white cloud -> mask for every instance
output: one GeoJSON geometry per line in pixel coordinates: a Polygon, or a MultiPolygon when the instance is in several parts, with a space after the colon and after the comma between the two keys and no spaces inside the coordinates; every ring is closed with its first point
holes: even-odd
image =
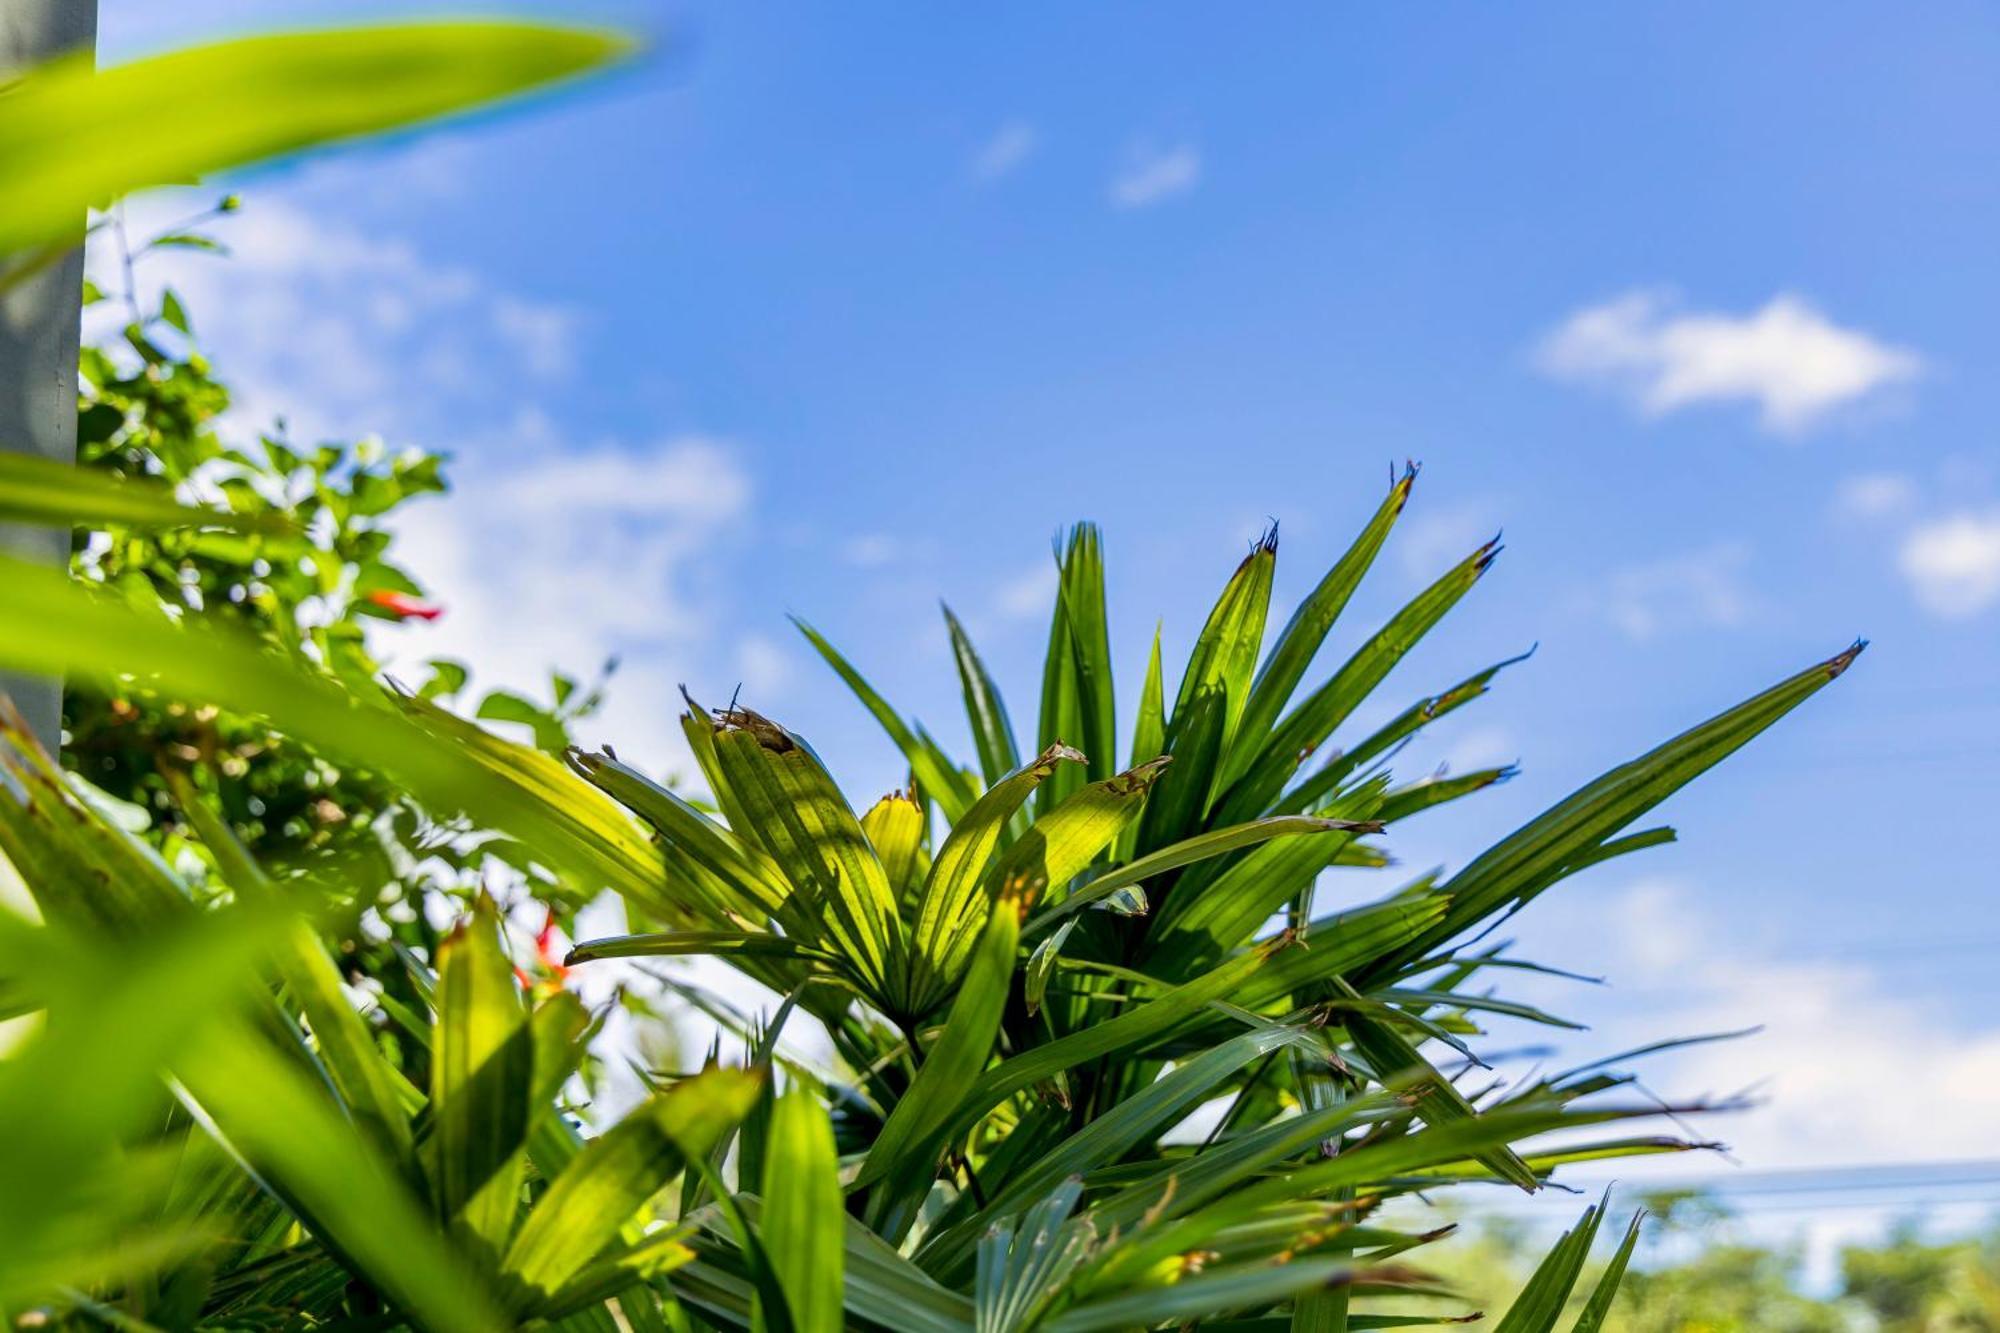
{"type": "Polygon", "coordinates": [[[1491,768],[1503,767],[1516,762],[1523,750],[1511,729],[1498,725],[1485,725],[1471,728],[1455,736],[1446,747],[1440,762],[1447,773],[1460,774],[1491,768]]]}
{"type": "Polygon", "coordinates": [[[491,298],[490,309],[496,331],[511,344],[524,365],[532,374],[549,379],[560,378],[574,368],[574,353],[579,317],[574,310],[548,303],[526,301],[514,296],[502,294],[491,298]]]}
{"type": "MultiPolygon", "coordinates": [[[[464,469],[450,498],[422,502],[398,528],[398,552],[447,610],[434,625],[402,628],[390,644],[404,661],[450,655],[473,665],[475,689],[504,685],[545,697],[548,670],[589,671],[612,655],[622,659],[603,716],[585,725],[589,735],[611,737],[622,753],[652,766],[686,768],[677,724],[678,684],[722,686],[700,668],[728,671],[732,664],[713,662],[703,647],[719,617],[728,533],[748,512],[752,486],[732,445],[711,439],[684,435],[634,449],[608,445],[577,452],[554,452],[506,470],[464,469]]],[[[745,684],[771,689],[783,673],[782,658],[768,645],[745,640],[733,665],[745,684]]]]}
{"type": "Polygon", "coordinates": [[[1007,620],[1025,620],[1052,614],[1058,582],[1058,572],[1054,560],[1046,560],[1004,581],[995,592],[994,606],[997,616],[1007,620]]]}
{"type": "MultiPolygon", "coordinates": [[[[767,642],[732,640],[725,555],[752,511],[752,485],[736,445],[693,433],[641,442],[605,439],[578,448],[555,426],[550,410],[570,381],[580,319],[570,308],[523,295],[461,263],[437,257],[405,239],[330,220],[301,201],[321,190],[316,176],[308,185],[249,197],[242,212],[214,227],[233,258],[165,251],[139,272],[143,287],[169,282],[184,295],[201,338],[236,399],[225,430],[248,434],[282,414],[299,441],[383,434],[392,446],[411,444],[454,452],[451,495],[421,500],[397,515],[395,553],[447,609],[440,622],[386,627],[373,640],[396,675],[420,680],[424,658],[453,656],[473,667],[475,691],[504,686],[546,699],[550,670],[587,675],[612,655],[622,659],[602,714],[583,725],[583,739],[610,738],[625,755],[654,769],[693,773],[676,723],[678,682],[715,694],[738,680],[772,690],[785,676],[784,658],[767,642]]],[[[132,222],[135,236],[183,212],[171,202],[132,222]]]]}
{"type": "Polygon", "coordinates": [[[1800,297],[1782,293],[1752,313],[1677,312],[1662,294],[1641,291],[1576,312],[1542,342],[1536,357],[1541,370],[1559,380],[1604,384],[1626,393],[1643,414],[1653,418],[1703,403],[1746,401],[1756,404],[1764,428],[1793,435],[1821,422],[1831,413],[1881,389],[1913,379],[1923,366],[1915,352],[1879,341],[1865,332],[1836,325],[1800,297]]]}
{"type": "Polygon", "coordinates": [[[1499,505],[1489,498],[1428,506],[1412,511],[1399,524],[1394,545],[1405,573],[1428,584],[1466,558],[1499,532],[1499,505]]]}
{"type": "Polygon", "coordinates": [[[1751,554],[1747,544],[1726,540],[1690,553],[1612,570],[1604,584],[1601,609],[1614,626],[1634,640],[1646,640],[1665,632],[1704,626],[1727,627],[1744,623],[1756,604],[1742,576],[1751,554]]]}
{"type": "Polygon", "coordinates": [[[993,183],[1011,174],[1025,164],[1038,147],[1039,137],[1032,125],[1020,120],[1010,120],[1001,126],[972,156],[969,166],[970,175],[974,181],[983,184],[993,183]]]}
{"type": "Polygon", "coordinates": [[[1110,200],[1117,208],[1130,209],[1147,207],[1192,190],[1199,182],[1202,166],[1201,155],[1192,145],[1183,144],[1167,149],[1140,147],[1131,153],[1126,164],[1111,180],[1108,191],[1110,200]]]}
{"type": "Polygon", "coordinates": [[[1952,618],[1971,617],[2000,600],[2000,507],[1980,512],[1962,512],[1917,523],[1904,539],[1898,558],[1899,568],[1911,586],[1920,604],[1937,615],[1952,618]]]}
{"type": "Polygon", "coordinates": [[[746,699],[768,700],[791,680],[793,673],[793,660],[788,652],[768,636],[752,633],[744,635],[737,645],[737,666],[740,684],[746,699]]]}
{"type": "MultiPolygon", "coordinates": [[[[282,414],[303,441],[381,433],[396,441],[434,445],[506,419],[522,395],[512,385],[552,385],[569,374],[579,315],[568,307],[502,289],[466,267],[425,254],[403,238],[370,234],[280,196],[259,195],[209,229],[233,252],[227,260],[183,250],[159,251],[144,260],[137,276],[148,294],[164,283],[180,291],[204,343],[234,392],[233,420],[244,429],[261,428],[282,414]]],[[[188,210],[184,198],[135,205],[127,225],[137,241],[188,210]]],[[[117,267],[108,232],[92,238],[91,268],[111,291],[117,267]]],[[[123,319],[107,309],[100,319],[123,319]]]]}
{"type": "MultiPolygon", "coordinates": [[[[1750,1097],[1749,1109],[1638,1129],[1726,1143],[1728,1154],[1672,1154],[1577,1165],[1559,1178],[1587,1193],[1615,1181],[1628,1200],[1636,1190],[1721,1185],[1723,1200],[1743,1207],[1739,1233],[1767,1244],[1804,1244],[1811,1281],[1834,1281],[1840,1244],[1875,1237],[1912,1210],[1910,1195],[1823,1198],[1827,1206],[1801,1212],[1791,1196],[1734,1195],[1727,1190],[1733,1172],[1949,1162],[1988,1155],[2000,1111],[2000,1025],[1959,1019],[1945,989],[1930,990],[1854,956],[1807,952],[1797,931],[1784,932],[1775,948],[1757,942],[1741,913],[1707,908],[1715,898],[1676,878],[1646,877],[1623,884],[1579,885],[1531,908],[1518,924],[1532,937],[1519,956],[1607,977],[1603,990],[1519,972],[1499,988],[1505,995],[1592,1024],[1589,1033],[1555,1039],[1556,1051],[1515,1064],[1517,1083],[1531,1065],[1541,1072],[1666,1040],[1760,1029],[1734,1040],[1696,1044],[1616,1064],[1641,1080],[1620,1102],[1658,1098],[1678,1105],[1750,1097]],[[1859,1070],[1870,1088],[1916,1089],[1911,1096],[1855,1096],[1859,1070]]],[[[1942,1229],[1980,1225],[1991,1208],[1918,1195],[1928,1222],[1942,1229]]],[[[1516,1205],[1550,1225],[1569,1225],[1574,1199],[1552,1192],[1538,1203],[1493,1200],[1504,1212],[1516,1205]]],[[[1509,1050],[1525,1033],[1510,1025],[1489,1041],[1488,1050],[1509,1050]]]]}
{"type": "Polygon", "coordinates": [[[1859,519],[1877,519],[1897,516],[1909,512],[1918,500],[1918,487],[1910,477],[1896,472],[1851,475],[1839,484],[1834,503],[1835,511],[1841,516],[1859,519]]]}
{"type": "MultiPolygon", "coordinates": [[[[1646,1083],[1676,1098],[1755,1091],[1762,1103],[1756,1110],[1696,1129],[1721,1134],[1748,1168],[1983,1157],[1991,1148],[1992,1127],[2000,1122],[2000,1028],[1964,1029],[1935,1004],[1893,984],[1871,965],[1849,959],[1772,956],[1743,946],[1727,924],[1702,917],[1687,886],[1652,878],[1609,897],[1572,904],[1573,928],[1587,932],[1601,954],[1591,963],[1612,977],[1611,995],[1642,1001],[1643,1027],[1601,1035],[1592,1044],[1728,1031],[1761,1024],[1762,1032],[1744,1039],[1684,1049],[1647,1065],[1646,1083]],[[1924,1090],[1915,1119],[1907,1098],[1854,1096],[1856,1071],[1864,1071],[1871,1087],[1924,1090]]],[[[1712,1163],[1677,1163],[1667,1169],[1713,1173],[1712,1163]]]]}
{"type": "Polygon", "coordinates": [[[865,533],[856,535],[842,543],[839,549],[840,559],[852,566],[865,569],[882,567],[898,559],[903,551],[902,543],[887,533],[865,533]]]}

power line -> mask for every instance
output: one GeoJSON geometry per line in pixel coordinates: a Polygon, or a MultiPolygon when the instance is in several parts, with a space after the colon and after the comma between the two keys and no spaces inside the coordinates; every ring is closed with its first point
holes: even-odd
{"type": "Polygon", "coordinates": [[[1851,1192],[1896,1189],[2000,1185],[2000,1158],[1929,1162],[1908,1162],[1842,1166],[1756,1169],[1674,1179],[1671,1187],[1719,1193],[1764,1195],[1825,1191],[1851,1192]]]}

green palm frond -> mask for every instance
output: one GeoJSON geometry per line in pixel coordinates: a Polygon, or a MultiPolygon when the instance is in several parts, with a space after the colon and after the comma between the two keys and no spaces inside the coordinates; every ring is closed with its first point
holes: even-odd
{"type": "MultiPolygon", "coordinates": [[[[315,1319],[341,1309],[355,1280],[413,1325],[446,1327],[568,1318],[678,1327],[1086,1330],[1245,1320],[1309,1330],[1388,1327],[1386,1307],[1454,1310],[1417,1255],[1445,1231],[1412,1223],[1419,1191],[1492,1180],[1533,1192],[1565,1164],[1707,1146],[1629,1127],[1664,1111],[1654,1099],[1619,1100],[1624,1078],[1592,1066],[1501,1092],[1460,1085],[1489,1020],[1575,1025],[1483,987],[1529,965],[1476,941],[1493,922],[1595,864],[1670,840],[1670,829],[1631,829],[1662,801],[1839,676],[1861,646],[1814,665],[1585,786],[1446,877],[1425,876],[1333,913],[1315,910],[1315,887],[1332,874],[1359,888],[1380,872],[1400,821],[1494,785],[1509,769],[1398,780],[1393,765],[1430,723],[1486,696],[1506,661],[1476,670],[1333,751],[1390,671],[1476,584],[1498,549],[1483,545],[1444,573],[1317,685],[1308,670],[1409,500],[1415,472],[1399,476],[1357,540],[1263,649],[1278,542],[1267,534],[1227,579],[1176,683],[1161,666],[1156,633],[1123,771],[1119,767],[1101,537],[1081,526],[1062,544],[1033,758],[1022,763],[1007,704],[960,622],[945,616],[973,762],[887,703],[823,635],[800,626],[903,753],[914,785],[857,812],[803,736],[746,707],[687,711],[682,723],[715,804],[712,814],[607,753],[554,757],[501,740],[423,700],[367,696],[205,630],[156,622],[48,577],[0,581],[0,613],[41,619],[37,641],[0,637],[0,666],[116,673],[144,660],[155,689],[260,711],[332,754],[397,776],[418,800],[514,839],[581,897],[608,888],[624,898],[634,933],[578,943],[567,961],[706,955],[788,998],[768,1025],[707,998],[753,1050],[752,1070],[712,1069],[662,1090],[603,1133],[584,1138],[555,1108],[589,1017],[566,995],[529,1005],[513,982],[490,908],[480,908],[418,975],[437,1017],[398,1020],[428,1045],[428,1087],[385,1065],[310,926],[294,921],[266,951],[271,982],[227,1032],[163,1054],[191,1119],[175,1132],[212,1141],[255,1169],[246,1195],[228,1157],[202,1160],[211,1208],[284,1239],[201,1279],[191,1308],[236,1312],[272,1289],[315,1319]],[[778,1030],[809,1018],[830,1038],[833,1064],[772,1097],[778,1030]],[[232,1089],[272,1079],[283,1121],[232,1089]],[[387,1232],[358,1233],[357,1198],[382,1211],[387,1232]],[[685,1173],[677,1212],[653,1196],[685,1173]],[[309,1161],[301,1135],[332,1145],[309,1161]]],[[[96,817],[16,729],[9,771],[24,800],[0,802],[0,843],[62,927],[131,935],[201,915],[173,873],[96,817]]],[[[1568,1303],[1604,1212],[1598,1207],[1554,1249],[1501,1327],[1547,1330],[1568,1303]]],[[[216,822],[190,814],[240,902],[286,901],[216,822]]],[[[1631,1236],[1578,1326],[1598,1327],[1631,1236]]]]}

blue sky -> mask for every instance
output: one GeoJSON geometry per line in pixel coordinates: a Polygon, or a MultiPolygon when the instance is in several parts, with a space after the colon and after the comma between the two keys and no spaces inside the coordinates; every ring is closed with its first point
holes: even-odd
{"type": "MultiPolygon", "coordinates": [[[[497,682],[625,653],[602,738],[671,767],[675,682],[719,701],[732,690],[811,737],[861,801],[901,781],[892,750],[789,630],[787,610],[815,620],[900,704],[952,739],[964,735],[935,605],[944,596],[968,621],[1029,731],[1054,531],[1081,516],[1106,526],[1124,712],[1156,617],[1176,662],[1231,567],[1269,519],[1281,521],[1279,601],[1287,607],[1343,548],[1405,456],[1425,466],[1405,522],[1330,650],[1327,667],[1430,577],[1503,526],[1507,552],[1464,607],[1389,680],[1382,713],[1538,641],[1540,649],[1408,762],[1523,761],[1520,779],[1395,840],[1405,864],[1456,863],[1594,774],[1856,637],[1874,640],[1855,672],[1667,810],[1684,841],[1545,898],[1519,933],[1548,962],[1587,958],[1626,985],[1550,999],[1599,1024],[1574,1050],[1766,1019],[1766,1036],[1664,1067],[1655,1085],[1721,1094],[1768,1074],[1768,1111],[1720,1130],[1750,1166],[1986,1154],[2000,1106],[1991,807],[2000,793],[2000,346],[1998,17],[1980,5],[1692,4],[1673,6],[1285,6],[1245,23],[1210,6],[1047,5],[954,11],[797,5],[598,8],[655,36],[649,60],[592,89],[414,141],[246,177],[232,264],[182,260],[172,274],[251,415],[283,410],[302,432],[364,433],[453,451],[461,493],[411,524],[409,544],[453,612],[409,650],[462,652],[497,682]],[[1925,1108],[1834,1109],[1866,1077],[1935,1089],[1925,1108]]],[[[102,36],[111,56],[256,24],[394,11],[375,5],[105,2],[102,36]]]]}

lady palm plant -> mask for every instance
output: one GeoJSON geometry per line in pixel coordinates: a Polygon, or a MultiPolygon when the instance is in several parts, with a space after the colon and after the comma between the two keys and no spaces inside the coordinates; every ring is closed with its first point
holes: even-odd
{"type": "MultiPolygon", "coordinates": [[[[420,698],[360,693],[202,623],[171,624],[26,568],[0,579],[0,614],[42,632],[3,640],[8,665],[112,675],[143,662],[156,689],[260,712],[302,741],[395,776],[417,800],[519,840],[575,898],[616,890],[645,932],[578,946],[571,963],[620,956],[713,954],[786,998],[746,1030],[751,1071],[703,1071],[586,1142],[557,1109],[588,1018],[560,992],[529,1008],[516,992],[489,915],[475,915],[435,960],[409,959],[436,1016],[381,1014],[431,1045],[430,1086],[415,1087],[379,1051],[300,910],[326,898],[308,879],[268,880],[194,800],[187,812],[235,890],[235,906],[205,919],[167,871],[93,811],[16,731],[0,840],[48,918],[37,930],[10,926],[9,960],[86,954],[99,933],[134,975],[152,977],[209,935],[217,958],[264,958],[264,984],[192,988],[237,997],[209,1012],[168,1003],[136,1050],[108,1052],[130,1094],[67,1145],[75,1169],[42,1205],[74,1228],[18,1227],[74,1244],[0,1270],[0,1292],[58,1291],[58,1307],[188,1327],[236,1319],[460,1328],[575,1319],[577,1326],[1090,1330],[1200,1324],[1368,1329],[1436,1318],[1437,1293],[1410,1253],[1444,1234],[1399,1223],[1394,1199],[1472,1180],[1537,1189],[1563,1161],[1687,1148],[1674,1137],[1577,1134],[1662,1111],[1595,1066],[1485,1095],[1457,1086],[1482,1014],[1540,1015],[1469,986],[1508,960],[1472,943],[1481,928],[1584,867],[1671,836],[1624,829],[1840,673],[1858,648],[1812,667],[1590,784],[1438,883],[1426,877],[1349,911],[1314,916],[1311,887],[1328,866],[1380,867],[1385,826],[1498,779],[1498,771],[1396,785],[1385,760],[1432,720],[1484,693],[1496,667],[1422,700],[1301,777],[1299,769],[1492,560],[1487,547],[1457,565],[1295,704],[1305,670],[1409,497],[1408,475],[1260,658],[1276,544],[1262,542],[1227,582],[1169,704],[1156,647],[1123,772],[1088,755],[1114,746],[1099,541],[1082,527],[1064,549],[1035,757],[1021,763],[1002,700],[959,625],[949,624],[980,761],[975,770],[893,711],[815,635],[909,757],[913,784],[856,815],[805,740],[748,708],[689,709],[682,721],[719,813],[706,813],[607,753],[558,759],[496,737],[420,698]],[[98,1208],[109,1162],[168,1160],[153,1213],[98,1208]],[[778,1054],[782,1033],[803,1015],[826,1028],[838,1066],[811,1071],[778,1054]],[[111,1236],[131,1260],[108,1271],[83,1261],[111,1236]]],[[[47,968],[9,962],[9,1001],[50,1015],[44,1033],[0,1080],[0,1118],[34,1125],[32,1076],[130,988],[75,991],[47,968]]],[[[1550,1330],[1576,1283],[1603,1213],[1594,1208],[1548,1257],[1501,1327],[1550,1330]]],[[[1632,1233],[1578,1325],[1601,1323],[1632,1233]]],[[[156,523],[219,522],[160,500],[156,523]]],[[[65,505],[102,504],[86,483],[65,505]]]]}
{"type": "MultiPolygon", "coordinates": [[[[724,819],[710,819],[608,755],[575,755],[575,769],[654,827],[669,880],[687,887],[670,930],[584,943],[571,958],[712,953],[787,997],[758,1049],[800,1010],[823,1023],[851,1079],[836,1096],[850,1219],[972,1304],[979,1327],[1115,1328],[1244,1315],[1304,1328],[1377,1327],[1382,1314],[1349,1314],[1350,1297],[1423,1282],[1393,1259],[1434,1238],[1381,1224],[1383,1201],[1447,1178],[1494,1178],[1532,1192],[1562,1160],[1679,1150],[1679,1139],[1618,1137],[1536,1151],[1532,1142],[1557,1131],[1659,1113],[1658,1105],[1608,1099],[1626,1080],[1590,1068],[1471,1098],[1425,1054],[1436,1048],[1477,1069],[1467,1042],[1483,1012],[1554,1020],[1468,986],[1509,961],[1474,944],[1483,928],[1586,866],[1671,839],[1670,829],[1624,832],[1645,812],[1845,670],[1861,645],[1808,669],[1588,785],[1440,882],[1420,878],[1361,908],[1315,917],[1313,887],[1329,867],[1387,864],[1371,834],[1507,777],[1505,768],[1397,784],[1388,761],[1426,725],[1482,695],[1504,661],[1424,699],[1306,769],[1400,659],[1472,588],[1498,551],[1482,545],[1415,597],[1322,684],[1301,690],[1309,665],[1389,534],[1416,480],[1411,468],[1261,656],[1276,553],[1275,534],[1259,543],[1223,588],[1169,700],[1156,636],[1121,772],[1099,537],[1086,524],[1062,548],[1034,756],[1024,761],[1002,697],[958,620],[945,616],[978,764],[962,764],[884,701],[821,634],[800,627],[881,724],[909,762],[911,784],[856,817],[806,741],[753,711],[689,709],[683,725],[724,819]]],[[[720,1278],[735,1262],[720,1238],[684,1274],[713,1311],[743,1313],[720,1278]]],[[[1573,1239],[1550,1260],[1565,1295],[1582,1255],[1573,1239]]],[[[1550,1327],[1559,1300],[1516,1317],[1510,1327],[1550,1327]]]]}

